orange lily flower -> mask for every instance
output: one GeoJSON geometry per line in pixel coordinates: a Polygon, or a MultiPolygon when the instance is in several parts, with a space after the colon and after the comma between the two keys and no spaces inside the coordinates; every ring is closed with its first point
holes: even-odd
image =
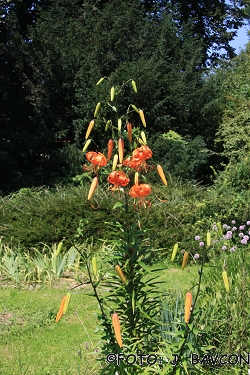
{"type": "Polygon", "coordinates": [[[125,186],[129,183],[130,179],[128,178],[124,172],[125,171],[114,171],[110,173],[107,180],[109,180],[107,181],[115,186],[111,189],[114,190],[119,189],[120,186],[125,186]]]}
{"type": "Polygon", "coordinates": [[[123,165],[129,167],[133,169],[137,169],[141,167],[144,161],[134,158],[130,157],[125,160],[124,159],[123,165]]]}
{"type": "MultiPolygon", "coordinates": [[[[145,197],[149,195],[151,193],[152,189],[149,184],[139,184],[141,185],[136,185],[132,186],[129,192],[129,195],[134,198],[140,198],[138,205],[140,207],[143,203],[145,208],[146,208],[146,203],[150,205],[151,205],[151,202],[149,201],[145,202],[145,197]]],[[[136,208],[136,205],[135,206],[136,208]]]]}
{"type": "Polygon", "coordinates": [[[147,168],[146,161],[146,160],[152,157],[152,152],[150,148],[148,146],[144,145],[139,148],[137,148],[133,151],[132,156],[123,161],[123,165],[124,165],[133,169],[138,169],[143,166],[144,166],[146,170],[146,166],[147,168]]]}
{"type": "Polygon", "coordinates": [[[133,159],[139,159],[144,161],[152,157],[152,151],[148,146],[144,145],[139,148],[135,149],[132,154],[133,159]]]}
{"type": "Polygon", "coordinates": [[[86,155],[87,160],[91,162],[92,164],[100,166],[106,166],[107,162],[107,160],[105,156],[101,153],[100,152],[98,153],[91,151],[89,152],[87,152],[86,155]]]}
{"type": "Polygon", "coordinates": [[[139,184],[141,185],[136,185],[132,186],[129,192],[129,195],[134,198],[142,198],[149,195],[151,193],[152,189],[149,184],[139,184]]]}

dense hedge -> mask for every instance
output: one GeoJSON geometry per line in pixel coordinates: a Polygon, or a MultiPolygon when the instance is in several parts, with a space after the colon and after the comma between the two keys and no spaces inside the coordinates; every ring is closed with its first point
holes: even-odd
{"type": "MultiPolygon", "coordinates": [[[[87,192],[89,184],[79,187],[74,186],[62,187],[51,190],[46,188],[36,189],[22,189],[16,193],[0,199],[0,233],[4,242],[18,244],[27,249],[41,246],[45,243],[51,245],[60,241],[65,238],[65,244],[71,245],[73,241],[92,239],[95,244],[101,240],[111,240],[119,235],[119,229],[115,223],[124,219],[124,212],[120,207],[114,208],[115,204],[119,198],[119,193],[107,193],[106,187],[97,189],[91,204],[87,199],[87,192]]],[[[229,168],[219,176],[213,186],[205,188],[193,182],[183,182],[169,178],[168,186],[153,184],[154,188],[150,198],[152,206],[143,206],[135,211],[131,200],[130,218],[137,220],[142,229],[148,231],[148,236],[154,248],[159,248],[159,254],[164,255],[170,251],[174,243],[179,242],[180,246],[192,251],[192,241],[197,233],[209,231],[214,222],[229,223],[232,219],[242,223],[250,219],[250,208],[248,204],[250,197],[250,192],[247,184],[243,185],[240,177],[241,190],[238,189],[237,179],[232,180],[232,173],[235,177],[238,170],[242,171],[242,166],[236,165],[229,168]]]]}

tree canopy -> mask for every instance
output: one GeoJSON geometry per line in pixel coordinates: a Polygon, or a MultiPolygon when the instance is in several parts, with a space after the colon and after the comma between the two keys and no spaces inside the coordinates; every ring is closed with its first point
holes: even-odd
{"type": "MultiPolygon", "coordinates": [[[[3,0],[0,5],[1,12],[0,25],[0,82],[2,115],[0,121],[1,134],[0,141],[1,189],[6,192],[25,186],[49,184],[63,177],[76,174],[79,170],[81,162],[81,154],[77,149],[82,145],[84,133],[92,116],[97,101],[105,95],[105,87],[95,87],[99,77],[110,77],[106,84],[119,85],[132,77],[138,84],[137,105],[145,111],[149,126],[147,130],[149,137],[158,132],[163,133],[172,130],[183,136],[202,136],[207,146],[212,148],[214,136],[219,126],[221,111],[217,100],[219,88],[216,82],[208,73],[208,69],[224,59],[233,57],[234,53],[229,43],[247,15],[247,1],[232,1],[228,4],[223,1],[185,1],[130,0],[126,2],[119,0],[108,1],[74,0],[3,0]]],[[[124,108],[134,100],[133,93],[124,91],[124,108]]],[[[101,132],[95,142],[100,146],[102,139],[101,132]]]]}
{"type": "Polygon", "coordinates": [[[250,153],[250,143],[249,139],[250,135],[250,129],[249,125],[250,119],[250,50],[250,45],[248,42],[246,49],[240,53],[240,55],[230,62],[227,68],[220,73],[223,84],[222,87],[222,94],[225,105],[225,109],[223,113],[222,121],[219,127],[216,137],[216,142],[222,144],[223,150],[222,155],[226,157],[229,161],[239,161],[245,158],[250,153]]]}

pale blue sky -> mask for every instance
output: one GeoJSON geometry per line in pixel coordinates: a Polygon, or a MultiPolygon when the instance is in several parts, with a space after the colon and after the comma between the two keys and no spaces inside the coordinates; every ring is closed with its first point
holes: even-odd
{"type": "Polygon", "coordinates": [[[241,49],[244,49],[246,44],[249,40],[249,38],[247,34],[247,30],[250,28],[245,26],[240,29],[239,29],[237,33],[237,37],[231,42],[230,43],[231,46],[235,48],[236,48],[236,53],[239,53],[241,49]]]}

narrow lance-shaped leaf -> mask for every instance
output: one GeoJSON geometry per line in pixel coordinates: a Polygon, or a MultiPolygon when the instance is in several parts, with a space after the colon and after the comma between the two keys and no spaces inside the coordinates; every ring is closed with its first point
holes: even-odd
{"type": "Polygon", "coordinates": [[[131,300],[133,315],[135,311],[135,294],[134,289],[133,289],[131,297],[131,300]]]}
{"type": "Polygon", "coordinates": [[[63,241],[62,241],[58,244],[56,252],[56,256],[57,256],[61,253],[63,246],[63,241]]]}

